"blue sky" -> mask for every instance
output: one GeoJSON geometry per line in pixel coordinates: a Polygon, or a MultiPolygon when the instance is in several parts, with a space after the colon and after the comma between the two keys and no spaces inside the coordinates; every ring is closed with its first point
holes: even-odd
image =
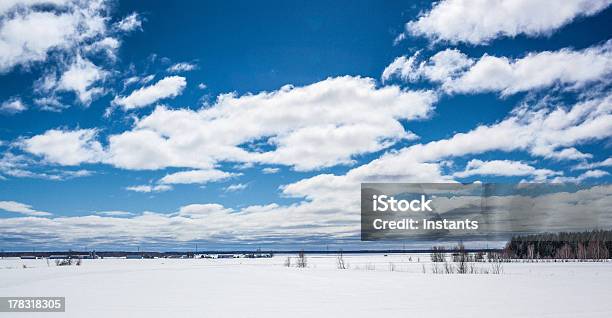
{"type": "Polygon", "coordinates": [[[464,7],[460,1],[427,2],[379,1],[287,1],[161,2],[43,0],[26,3],[10,1],[0,7],[0,230],[6,233],[0,243],[3,249],[43,247],[185,246],[197,241],[227,248],[249,244],[320,246],[340,242],[358,243],[358,187],[363,181],[446,182],[610,182],[610,161],[612,45],[610,41],[612,14],[609,1],[570,1],[552,5],[545,1],[501,1],[464,7]]]}

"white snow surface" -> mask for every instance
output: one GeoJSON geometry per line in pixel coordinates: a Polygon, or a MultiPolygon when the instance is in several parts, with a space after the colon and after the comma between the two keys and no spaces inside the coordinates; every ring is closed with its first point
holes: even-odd
{"type": "MultiPolygon", "coordinates": [[[[283,265],[288,255],[279,255],[266,259],[110,259],[83,260],[82,266],[55,266],[53,260],[43,260],[0,259],[0,296],[66,296],[66,313],[1,313],[2,317],[200,317],[443,317],[612,317],[612,262],[588,263],[565,262],[561,263],[503,263],[503,274],[432,274],[428,255],[422,254],[360,254],[344,256],[351,269],[337,270],[335,255],[307,255],[308,268],[288,268],[283,265]]],[[[477,267],[486,268],[491,264],[479,263],[477,267]]]]}

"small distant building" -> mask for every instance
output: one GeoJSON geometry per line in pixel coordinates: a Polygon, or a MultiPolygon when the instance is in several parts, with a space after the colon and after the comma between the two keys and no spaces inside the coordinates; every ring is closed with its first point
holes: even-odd
{"type": "Polygon", "coordinates": [[[37,259],[37,257],[35,256],[24,255],[19,257],[22,259],[37,259]]]}
{"type": "Polygon", "coordinates": [[[234,258],[234,254],[218,254],[217,257],[219,259],[225,259],[234,258]]]}

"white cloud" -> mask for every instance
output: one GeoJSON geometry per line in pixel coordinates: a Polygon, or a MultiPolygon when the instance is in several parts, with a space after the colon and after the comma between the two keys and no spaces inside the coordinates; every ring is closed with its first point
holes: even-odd
{"type": "Polygon", "coordinates": [[[133,213],[125,211],[119,211],[113,210],[115,211],[99,211],[94,214],[112,217],[123,216],[130,216],[134,215],[133,213]]]}
{"type": "Polygon", "coordinates": [[[175,97],[181,94],[186,85],[186,80],[184,77],[176,76],[170,76],[162,79],[153,85],[144,87],[134,91],[129,95],[124,97],[120,96],[116,97],[113,101],[114,105],[122,106],[126,110],[134,109],[144,107],[154,103],[162,99],[175,97]]]}
{"type": "Polygon", "coordinates": [[[608,172],[601,170],[589,170],[575,177],[559,177],[555,178],[552,182],[567,183],[580,183],[587,179],[598,178],[599,178],[610,175],[608,172]]]}
{"type": "Polygon", "coordinates": [[[171,73],[175,73],[186,72],[191,71],[197,69],[197,65],[196,64],[184,62],[180,62],[180,63],[173,64],[173,65],[167,68],[167,71],[171,73]]]}
{"type": "Polygon", "coordinates": [[[464,171],[454,173],[453,176],[460,178],[464,178],[477,175],[509,176],[534,176],[534,181],[541,182],[547,180],[549,177],[562,174],[563,173],[547,169],[538,169],[525,163],[519,161],[503,160],[484,161],[476,159],[472,159],[467,164],[464,171]]]}
{"type": "Polygon", "coordinates": [[[189,167],[198,168],[209,167],[218,161],[274,163],[294,166],[298,170],[310,170],[340,164],[351,164],[353,156],[381,150],[398,141],[416,138],[413,134],[405,130],[400,121],[427,118],[431,113],[436,97],[433,93],[405,91],[396,86],[376,87],[372,79],[345,76],[326,80],[302,87],[286,86],[277,91],[239,96],[228,94],[219,96],[215,104],[196,111],[184,109],[171,110],[160,106],[150,115],[140,119],[132,130],[110,137],[110,155],[114,164],[123,167],[145,166],[150,168],[177,167],[189,167]]]}
{"type": "Polygon", "coordinates": [[[280,168],[268,167],[262,169],[262,173],[267,174],[274,174],[279,172],[280,170],[280,168]]]}
{"type": "Polygon", "coordinates": [[[608,158],[603,161],[599,162],[587,163],[581,163],[573,167],[572,169],[577,170],[584,170],[597,168],[606,167],[612,167],[612,158],[608,158]]]}
{"type": "Polygon", "coordinates": [[[17,3],[11,1],[3,5],[3,9],[0,13],[2,21],[0,25],[0,72],[6,72],[18,65],[28,66],[32,63],[46,60],[50,51],[55,50],[70,51],[81,44],[106,32],[105,1],[54,1],[56,5],[52,10],[39,11],[32,6],[43,1],[32,1],[20,4],[17,11],[17,3]]]}
{"type": "Polygon", "coordinates": [[[77,56],[76,60],[70,66],[61,76],[57,84],[57,89],[61,91],[74,91],[80,102],[85,105],[89,105],[91,102],[94,96],[103,93],[104,89],[101,87],[92,87],[95,83],[103,80],[108,76],[108,72],[95,65],[89,61],[77,56]]]}
{"type": "Polygon", "coordinates": [[[96,140],[97,130],[93,129],[82,129],[70,131],[68,130],[54,130],[47,130],[44,134],[21,140],[17,143],[21,148],[30,153],[44,157],[46,161],[63,165],[78,165],[82,163],[94,163],[99,162],[103,159],[104,153],[102,145],[96,140]]]}
{"type": "Polygon", "coordinates": [[[610,0],[571,0],[559,1],[537,0],[479,0],[475,1],[459,0],[444,0],[434,4],[433,8],[414,21],[407,23],[406,29],[411,35],[425,36],[435,41],[447,41],[453,43],[463,42],[474,44],[483,44],[499,37],[514,37],[521,34],[533,37],[551,34],[552,32],[569,23],[578,17],[594,15],[610,5],[610,0]]]}
{"type": "Polygon", "coordinates": [[[225,192],[236,192],[241,191],[247,188],[249,184],[245,184],[239,183],[237,184],[232,184],[228,186],[225,188],[225,192]]]}
{"type": "Polygon", "coordinates": [[[479,59],[475,60],[455,49],[449,49],[439,52],[427,60],[418,62],[418,53],[410,57],[399,57],[386,68],[382,75],[382,80],[388,80],[394,76],[412,82],[422,79],[440,83],[442,89],[448,93],[464,93],[499,92],[503,95],[510,95],[514,93],[546,88],[558,85],[578,87],[598,81],[609,82],[609,77],[612,72],[612,41],[578,51],[568,49],[531,53],[521,58],[514,59],[484,55],[479,59]]]}
{"type": "Polygon", "coordinates": [[[40,163],[24,155],[16,155],[11,152],[7,151],[0,158],[0,174],[7,176],[18,178],[34,178],[55,181],[61,181],[76,178],[89,176],[94,173],[91,171],[82,169],[78,170],[63,170],[44,168],[46,169],[35,169],[40,167],[40,163]]]}
{"type": "Polygon", "coordinates": [[[167,191],[172,190],[172,186],[166,185],[139,185],[135,186],[130,186],[126,187],[126,190],[136,192],[144,193],[159,192],[163,192],[167,191]]]}
{"type": "Polygon", "coordinates": [[[457,49],[447,49],[437,53],[426,61],[417,64],[420,51],[410,57],[402,56],[395,59],[390,65],[386,67],[382,74],[383,81],[386,81],[395,76],[408,81],[415,81],[424,78],[438,82],[443,82],[455,76],[459,73],[472,65],[475,62],[457,49]]]}
{"type": "MultiPolygon", "coordinates": [[[[201,203],[182,206],[175,213],[159,213],[145,212],[134,216],[122,218],[93,215],[73,217],[42,218],[34,217],[0,218],[0,233],[14,233],[14,229],[19,229],[19,236],[25,235],[30,239],[29,243],[37,242],[41,246],[50,241],[54,244],[62,243],[101,244],[132,244],[140,242],[155,243],[173,243],[197,240],[211,240],[218,244],[260,242],[283,243],[288,242],[295,243],[312,242],[312,239],[327,239],[331,240],[358,239],[360,219],[359,210],[359,191],[355,200],[345,202],[341,199],[331,202],[304,202],[283,206],[276,204],[254,205],[239,209],[231,209],[215,203],[201,203]],[[40,232],[45,233],[44,240],[40,239],[40,232]]],[[[541,202],[529,197],[515,196],[492,198],[490,204],[494,206],[508,206],[508,201],[512,201],[514,206],[542,204],[532,210],[548,211],[554,208],[555,216],[544,219],[548,225],[554,226],[559,223],[565,229],[570,220],[576,221],[576,210],[586,212],[580,219],[587,224],[608,214],[612,198],[610,194],[610,186],[599,186],[575,192],[562,192],[545,195],[541,202]]],[[[514,214],[510,220],[518,220],[514,214]]]]}
{"type": "Polygon", "coordinates": [[[115,61],[117,58],[116,53],[122,43],[116,38],[108,36],[89,45],[84,48],[85,51],[90,52],[103,52],[111,61],[115,61]]]}
{"type": "MultiPolygon", "coordinates": [[[[102,162],[126,169],[161,169],[169,167],[179,167],[203,170],[212,168],[219,162],[231,161],[243,164],[264,163],[292,166],[297,170],[310,170],[343,164],[352,164],[355,156],[382,150],[400,141],[413,140],[418,137],[404,128],[402,122],[428,118],[438,97],[431,91],[407,91],[395,86],[376,87],[374,79],[345,76],[326,80],[302,87],[285,86],[276,91],[238,96],[231,94],[220,95],[214,104],[197,110],[181,109],[170,110],[160,105],[150,114],[136,120],[133,129],[121,133],[108,136],[108,143],[102,154],[98,150],[100,143],[89,140],[85,143],[73,145],[71,149],[89,162],[102,162]],[[88,149],[78,149],[81,145],[88,149]]],[[[159,83],[142,89],[123,99],[125,106],[143,105],[143,94],[150,97],[149,90],[158,86],[159,83]]],[[[46,150],[31,147],[22,147],[32,153],[47,157],[50,161],[56,156],[46,154],[46,150]]],[[[25,140],[52,140],[48,136],[40,135],[25,140]]],[[[55,163],[67,162],[62,158],[58,157],[55,163]]],[[[48,131],[56,139],[58,134],[48,131]]]]}
{"type": "Polygon", "coordinates": [[[27,110],[27,107],[22,101],[19,97],[13,97],[3,102],[0,106],[0,113],[8,114],[11,115],[19,113],[24,111],[27,110]]]}
{"type": "Polygon", "coordinates": [[[207,88],[207,85],[203,83],[199,83],[198,86],[199,89],[203,90],[207,88]]]}
{"type": "Polygon", "coordinates": [[[209,203],[207,204],[192,204],[185,206],[180,207],[178,214],[178,216],[198,219],[199,218],[205,218],[212,215],[219,214],[223,214],[230,213],[234,210],[228,209],[219,204],[209,203]]]}
{"type": "MultiPolygon", "coordinates": [[[[69,103],[62,102],[63,92],[74,92],[80,104],[88,105],[106,91],[98,84],[115,72],[108,70],[117,59],[116,53],[121,44],[119,29],[111,26],[112,1],[108,0],[83,1],[79,0],[36,0],[14,1],[2,1],[0,8],[0,70],[0,74],[10,71],[20,66],[22,71],[30,71],[32,67],[44,63],[44,75],[34,83],[34,103],[44,110],[59,112],[68,107],[69,103]],[[99,59],[103,55],[108,59],[99,59]]],[[[128,21],[140,22],[133,17],[122,22],[125,26],[128,21]]]]}
{"type": "Polygon", "coordinates": [[[155,75],[151,74],[152,75],[142,76],[144,77],[136,76],[132,76],[123,80],[123,84],[124,88],[131,85],[136,83],[145,84],[149,82],[154,79],[155,75]]]}
{"type": "Polygon", "coordinates": [[[206,170],[200,170],[182,171],[166,175],[160,181],[160,183],[167,184],[190,184],[195,183],[202,184],[210,182],[219,181],[227,179],[233,177],[240,175],[236,173],[230,173],[223,171],[215,169],[208,169],[206,170]]]}
{"type": "Polygon", "coordinates": [[[581,153],[572,147],[583,143],[609,138],[612,134],[612,96],[579,102],[571,108],[541,108],[531,111],[527,105],[514,110],[509,117],[500,122],[489,125],[481,125],[470,131],[456,134],[449,138],[410,146],[394,152],[390,152],[368,163],[350,170],[345,175],[322,174],[284,186],[283,194],[293,197],[304,197],[313,202],[334,202],[341,198],[359,198],[359,184],[363,182],[446,182],[453,181],[452,177],[444,173],[444,161],[450,158],[474,155],[495,151],[505,152],[524,151],[534,156],[562,160],[581,159],[589,155],[581,153]]]}
{"type": "Polygon", "coordinates": [[[12,201],[0,201],[0,210],[4,210],[10,212],[17,213],[30,216],[48,216],[53,214],[47,212],[39,211],[35,210],[29,205],[18,202],[12,201]]]}
{"type": "Polygon", "coordinates": [[[43,110],[55,112],[58,112],[68,107],[68,106],[62,103],[57,96],[46,96],[48,97],[45,97],[35,98],[33,102],[43,110]]]}
{"type": "Polygon", "coordinates": [[[140,16],[136,13],[134,12],[116,23],[115,26],[118,29],[125,32],[129,32],[135,30],[141,30],[142,28],[142,20],[140,16]]]}
{"type": "MultiPolygon", "coordinates": [[[[142,241],[153,242],[183,242],[191,240],[213,240],[218,243],[258,241],[271,238],[281,241],[303,241],[305,236],[343,239],[347,237],[355,238],[359,228],[358,216],[344,212],[332,213],[322,207],[307,205],[280,206],[275,204],[249,206],[242,209],[235,210],[216,203],[201,203],[182,206],[176,213],[162,213],[144,212],[135,216],[121,217],[93,215],[74,217],[42,218],[10,218],[0,219],[0,231],[18,228],[21,233],[27,235],[44,231],[46,241],[65,242],[87,241],[96,244],[111,243],[115,245],[142,241]]],[[[31,238],[35,241],[37,236],[32,234],[31,238]]]]}

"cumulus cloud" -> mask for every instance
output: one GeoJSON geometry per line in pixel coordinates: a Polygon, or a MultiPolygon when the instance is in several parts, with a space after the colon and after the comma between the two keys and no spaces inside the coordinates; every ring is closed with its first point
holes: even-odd
{"type": "Polygon", "coordinates": [[[13,97],[5,101],[0,104],[0,114],[6,114],[11,115],[19,113],[24,111],[28,108],[22,101],[19,97],[13,97]]]}
{"type": "Polygon", "coordinates": [[[217,181],[223,180],[240,175],[236,173],[231,173],[215,169],[208,169],[206,170],[200,170],[182,171],[166,175],[160,181],[161,183],[166,184],[191,184],[195,183],[200,184],[217,181]]]}
{"type": "Polygon", "coordinates": [[[94,163],[99,162],[103,159],[104,153],[102,146],[96,139],[97,129],[60,130],[54,129],[45,132],[44,134],[21,140],[16,143],[23,149],[32,154],[42,156],[46,161],[63,165],[78,165],[82,163],[94,163]]]}
{"type": "Polygon", "coordinates": [[[126,187],[126,190],[136,192],[144,193],[159,192],[163,192],[167,191],[172,190],[172,186],[166,185],[138,185],[134,186],[130,186],[126,187]]]}
{"type": "MultiPolygon", "coordinates": [[[[216,203],[199,203],[182,206],[176,212],[164,213],[143,212],[137,215],[124,217],[93,215],[73,217],[44,218],[36,217],[21,217],[0,219],[0,228],[4,239],[20,238],[28,243],[53,244],[85,242],[89,245],[110,244],[114,246],[146,242],[150,244],[171,243],[208,240],[220,244],[261,242],[302,244],[318,240],[358,240],[360,219],[358,198],[357,205],[339,200],[331,202],[312,202],[304,201],[290,205],[269,204],[265,205],[253,205],[238,209],[232,209],[216,203]],[[44,241],[38,236],[41,232],[45,233],[44,241]]],[[[487,202],[499,215],[499,219],[511,222],[526,219],[516,207],[527,206],[529,211],[543,212],[555,211],[554,215],[539,219],[531,215],[532,220],[540,221],[540,229],[565,230],[572,224],[579,228],[592,225],[593,220],[606,220],[612,200],[609,184],[584,189],[574,192],[557,192],[543,195],[539,198],[517,195],[493,197],[487,202]],[[575,223],[577,210],[583,212],[580,223],[575,223]],[[509,207],[514,207],[514,211],[507,211],[509,207]]]]}
{"type": "Polygon", "coordinates": [[[497,92],[506,95],[533,90],[547,88],[557,85],[577,87],[599,81],[609,82],[609,78],[612,71],[612,41],[581,50],[562,49],[557,51],[547,51],[535,53],[530,53],[521,58],[514,59],[485,55],[478,59],[473,59],[455,49],[447,49],[437,53],[427,60],[419,61],[419,53],[409,57],[403,56],[396,59],[383,71],[382,79],[386,81],[393,77],[398,77],[404,80],[414,82],[422,79],[441,84],[441,89],[448,93],[464,93],[497,92]]]}
{"type": "Polygon", "coordinates": [[[389,152],[370,162],[350,170],[345,175],[322,174],[283,186],[283,194],[293,197],[303,197],[314,202],[319,201],[334,201],[338,198],[359,198],[359,184],[363,182],[453,182],[454,178],[445,172],[444,160],[470,155],[476,155],[494,151],[506,152],[521,151],[526,152],[533,156],[561,160],[573,160],[586,158],[591,155],[579,152],[574,146],[587,142],[609,138],[612,134],[612,96],[579,102],[571,108],[542,108],[530,111],[528,106],[517,107],[505,120],[489,125],[481,125],[470,131],[456,134],[449,138],[407,147],[395,152],[389,152]]]}
{"type": "Polygon", "coordinates": [[[536,0],[480,0],[476,1],[458,0],[444,0],[434,4],[431,10],[424,13],[417,19],[406,24],[406,32],[413,35],[426,37],[435,41],[446,41],[452,43],[463,42],[473,44],[484,44],[498,37],[514,37],[521,34],[532,37],[547,35],[576,19],[582,16],[591,16],[608,7],[612,3],[608,0],[574,0],[558,1],[536,0]]]}
{"type": "Polygon", "coordinates": [[[178,73],[191,71],[197,69],[197,65],[192,63],[182,62],[174,64],[167,68],[167,71],[171,73],[178,73]]]}
{"type": "Polygon", "coordinates": [[[162,79],[155,84],[137,89],[127,96],[118,96],[113,100],[113,104],[123,107],[124,110],[128,110],[145,107],[162,99],[175,97],[181,94],[187,83],[185,77],[175,76],[170,76],[162,79]]]}
{"type": "Polygon", "coordinates": [[[16,213],[29,216],[48,216],[53,215],[48,212],[38,211],[33,209],[32,206],[22,203],[14,201],[0,201],[0,210],[4,210],[4,211],[16,213]]]}
{"type": "Polygon", "coordinates": [[[24,71],[31,72],[40,77],[34,84],[34,104],[45,110],[58,112],[68,108],[71,103],[62,101],[65,92],[74,92],[77,101],[84,105],[88,105],[107,91],[100,84],[114,73],[111,69],[117,59],[116,53],[121,44],[120,38],[128,25],[134,26],[141,23],[136,14],[130,16],[113,27],[111,23],[112,2],[108,0],[83,1],[79,0],[42,0],[14,1],[2,1],[0,11],[0,75],[19,67],[24,71]],[[35,66],[44,64],[43,74],[35,74],[39,70],[35,66]]]}
{"type": "MultiPolygon", "coordinates": [[[[382,150],[400,140],[415,138],[401,125],[400,120],[426,118],[432,109],[435,96],[428,92],[401,91],[397,86],[375,87],[370,79],[343,77],[328,80],[300,88],[287,87],[275,92],[240,96],[224,95],[212,106],[198,110],[157,108],[152,114],[139,119],[131,130],[108,137],[108,144],[103,151],[91,132],[83,135],[83,130],[73,132],[79,141],[71,143],[68,152],[61,155],[47,153],[46,147],[35,147],[43,140],[47,143],[70,132],[66,131],[52,131],[22,141],[25,150],[44,157],[52,162],[77,164],[80,157],[83,162],[103,162],[125,169],[162,169],[168,167],[186,167],[201,170],[211,169],[219,162],[225,161],[279,164],[291,166],[298,170],[309,170],[351,162],[351,156],[382,150]]],[[[558,160],[590,159],[590,154],[580,152],[574,147],[585,142],[607,138],[612,128],[611,97],[607,96],[583,101],[571,107],[538,107],[532,111],[526,104],[514,110],[511,116],[498,123],[480,126],[470,132],[457,134],[450,139],[436,141],[426,145],[418,144],[400,151],[410,153],[405,162],[399,161],[393,165],[405,167],[409,161],[424,176],[440,180],[440,164],[425,164],[430,161],[447,157],[495,150],[510,151],[523,150],[535,156],[558,160]]]]}
{"type": "Polygon", "coordinates": [[[453,176],[460,178],[464,178],[477,175],[508,176],[533,176],[535,181],[541,182],[547,180],[549,177],[562,174],[561,172],[555,171],[548,169],[538,169],[525,163],[519,161],[503,160],[484,161],[476,159],[472,159],[467,164],[464,171],[454,173],[453,176]]]}
{"type": "Polygon", "coordinates": [[[0,219],[0,231],[4,232],[3,238],[10,238],[16,235],[30,242],[35,241],[39,236],[31,234],[45,232],[45,244],[53,244],[81,242],[87,241],[90,245],[103,244],[111,244],[115,246],[145,241],[151,243],[184,242],[194,240],[212,240],[216,243],[249,242],[302,242],[311,238],[344,239],[348,238],[355,239],[358,232],[358,215],[348,215],[344,212],[333,213],[320,207],[302,205],[280,206],[276,204],[254,205],[235,210],[216,203],[197,203],[180,207],[177,212],[163,213],[144,212],[138,215],[122,217],[113,216],[93,215],[74,217],[48,218],[10,218],[0,219]],[[17,227],[19,232],[14,232],[17,227]]]}
{"type": "Polygon", "coordinates": [[[171,110],[160,106],[151,114],[140,119],[132,130],[110,137],[110,159],[116,166],[133,167],[142,159],[141,166],[164,168],[170,166],[199,168],[212,166],[215,162],[225,160],[244,162],[274,163],[294,166],[298,170],[308,170],[340,164],[352,164],[352,156],[381,150],[400,140],[413,139],[414,135],[404,129],[400,121],[428,118],[436,98],[433,93],[405,91],[396,86],[376,87],[372,79],[345,76],[326,80],[302,87],[286,86],[277,91],[239,96],[232,94],[221,95],[213,105],[196,111],[184,109],[171,110]],[[151,154],[155,154],[155,162],[150,162],[151,154]]]}
{"type": "MultiPolygon", "coordinates": [[[[98,160],[125,169],[161,169],[169,167],[182,167],[203,170],[213,168],[217,162],[228,161],[243,163],[265,163],[292,166],[297,170],[311,170],[343,164],[352,164],[355,156],[382,150],[400,141],[416,139],[415,135],[404,128],[401,122],[429,118],[437,97],[431,91],[407,91],[395,86],[376,87],[374,79],[346,76],[326,80],[302,87],[285,86],[276,91],[238,96],[231,94],[220,95],[214,104],[197,110],[181,109],[172,110],[159,105],[151,114],[138,119],[132,129],[109,137],[103,155],[98,152],[99,143],[91,140],[77,145],[87,149],[72,149],[76,154],[99,154],[98,160]]],[[[156,84],[135,92],[123,100],[127,106],[143,105],[144,95],[156,84]]],[[[27,151],[52,159],[43,149],[31,147],[23,147],[27,151]]],[[[35,136],[26,140],[38,140],[41,136],[35,136]]],[[[56,163],[66,162],[61,157],[56,163]]],[[[83,158],[92,161],[87,155],[83,158]]]]}
{"type": "Polygon", "coordinates": [[[61,76],[58,81],[56,88],[61,91],[73,91],[77,96],[80,102],[85,105],[89,105],[95,95],[101,94],[104,90],[102,87],[92,87],[95,83],[103,80],[108,76],[108,72],[79,56],[76,59],[70,66],[61,76]]]}
{"type": "Polygon", "coordinates": [[[0,26],[0,72],[6,72],[18,65],[28,66],[32,63],[45,61],[52,50],[70,51],[88,41],[106,32],[105,1],[32,1],[28,3],[9,1],[3,3],[0,13],[2,22],[0,26]],[[53,4],[50,10],[37,10],[35,4],[53,4]]]}

